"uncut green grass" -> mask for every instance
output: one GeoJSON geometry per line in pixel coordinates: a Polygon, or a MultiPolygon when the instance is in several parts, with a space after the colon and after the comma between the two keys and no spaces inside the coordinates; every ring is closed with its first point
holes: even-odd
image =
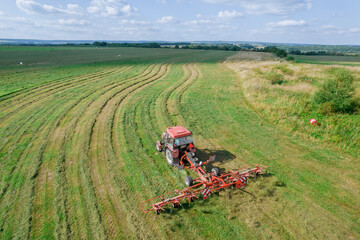
{"type": "Polygon", "coordinates": [[[335,64],[340,65],[359,66],[360,64],[360,57],[358,56],[316,56],[296,55],[290,55],[295,58],[296,62],[302,63],[319,64],[330,65],[335,64]]]}

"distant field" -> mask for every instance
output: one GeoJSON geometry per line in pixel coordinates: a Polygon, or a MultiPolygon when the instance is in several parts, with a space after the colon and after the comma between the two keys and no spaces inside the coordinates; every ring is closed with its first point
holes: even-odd
{"type": "MultiPolygon", "coordinates": [[[[124,48],[63,47],[46,47],[0,46],[0,96],[10,93],[14,91],[36,86],[42,84],[65,78],[80,76],[84,74],[89,74],[113,66],[146,64],[150,62],[164,62],[176,59],[180,63],[185,55],[190,58],[209,54],[202,51],[192,51],[177,49],[156,49],[124,48]]],[[[212,59],[208,59],[205,61],[212,61],[212,59]]]]}
{"type": "MultiPolygon", "coordinates": [[[[322,131],[328,135],[327,128],[316,129],[308,127],[308,115],[297,117],[296,112],[307,113],[302,107],[311,93],[323,79],[325,66],[281,63],[268,54],[256,53],[240,53],[234,56],[234,52],[161,49],[140,49],[128,48],[106,49],[34,47],[2,47],[0,53],[0,239],[264,239],[360,239],[360,163],[355,143],[348,149],[338,145],[358,138],[356,115],[344,117],[345,125],[337,125],[338,142],[328,142],[310,135],[322,131]],[[215,153],[217,161],[213,165],[220,167],[222,171],[234,169],[255,163],[269,166],[269,175],[254,180],[243,190],[230,189],[214,194],[207,201],[197,201],[161,215],[144,214],[139,207],[144,200],[184,187],[184,176],[196,174],[188,170],[180,171],[168,165],[163,154],[156,152],[155,143],[167,126],[182,125],[193,131],[200,158],[204,159],[215,153]],[[288,85],[271,87],[264,76],[271,71],[278,71],[285,75],[288,85]],[[343,126],[353,132],[341,135],[343,126]],[[17,61],[24,61],[24,66],[18,65],[17,61]]],[[[334,126],[326,118],[322,118],[323,126],[334,126]]]]}
{"type": "MultiPolygon", "coordinates": [[[[43,67],[56,66],[73,65],[95,63],[102,63],[107,62],[107,64],[116,63],[145,63],[149,61],[171,59],[183,55],[194,55],[195,51],[185,52],[188,50],[174,49],[162,49],[126,48],[105,48],[83,47],[60,47],[56,46],[48,47],[34,46],[30,47],[24,46],[0,46],[0,69],[22,69],[32,67],[43,67]],[[23,62],[23,66],[20,66],[19,62],[23,62]]],[[[197,54],[204,54],[196,51],[197,54]]]]}
{"type": "Polygon", "coordinates": [[[301,63],[321,64],[329,65],[333,64],[355,66],[359,66],[360,64],[360,56],[317,56],[297,55],[289,55],[294,57],[296,61],[296,62],[301,63]]]}

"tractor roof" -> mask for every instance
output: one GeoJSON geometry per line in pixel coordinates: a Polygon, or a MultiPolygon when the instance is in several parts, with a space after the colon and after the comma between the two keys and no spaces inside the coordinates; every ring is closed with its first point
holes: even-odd
{"type": "Polygon", "coordinates": [[[176,127],[171,127],[167,128],[167,133],[173,138],[178,138],[191,135],[193,134],[188,130],[185,128],[181,126],[174,126],[176,127]]]}

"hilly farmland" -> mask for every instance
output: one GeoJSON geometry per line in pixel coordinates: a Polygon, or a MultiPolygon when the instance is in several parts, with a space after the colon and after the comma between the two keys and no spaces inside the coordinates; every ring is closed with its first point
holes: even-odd
{"type": "Polygon", "coordinates": [[[359,141],[360,121],[358,111],[351,114],[322,114],[311,108],[309,104],[315,91],[334,68],[344,69],[355,78],[355,98],[360,96],[360,70],[358,66],[322,65],[282,62],[268,53],[237,53],[227,51],[167,49],[60,47],[0,47],[0,239],[251,239],[360,239],[360,174],[359,141]],[[254,163],[268,166],[268,174],[251,181],[244,189],[228,189],[212,195],[205,201],[196,201],[160,215],[144,214],[139,207],[144,200],[175,190],[185,188],[184,176],[196,174],[187,170],[180,171],[168,165],[163,154],[156,151],[155,144],[167,126],[181,125],[192,131],[200,158],[206,159],[213,154],[217,157],[213,165],[225,170],[240,168],[254,163]],[[270,71],[282,76],[284,85],[272,85],[268,79],[270,71]],[[309,119],[315,116],[322,124],[317,127],[309,125],[309,119]]]}

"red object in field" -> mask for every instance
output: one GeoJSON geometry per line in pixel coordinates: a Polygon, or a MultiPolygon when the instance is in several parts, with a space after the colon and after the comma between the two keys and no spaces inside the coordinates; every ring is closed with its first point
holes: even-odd
{"type": "Polygon", "coordinates": [[[311,120],[310,118],[310,124],[313,125],[318,125],[318,123],[316,119],[312,118],[311,120]]]}
{"type": "MultiPolygon", "coordinates": [[[[231,170],[228,172],[220,173],[220,169],[215,167],[211,169],[211,172],[206,172],[203,166],[215,160],[215,156],[211,156],[207,161],[203,162],[198,159],[192,151],[195,147],[191,142],[181,156],[179,154],[180,160],[178,169],[191,169],[195,171],[199,177],[193,180],[190,175],[185,178],[185,183],[188,187],[182,190],[176,190],[148,200],[142,203],[141,208],[144,213],[152,211],[157,214],[164,211],[164,207],[170,205],[173,207],[178,207],[182,206],[182,201],[186,200],[190,202],[201,197],[205,200],[208,198],[211,193],[226,188],[233,186],[233,187],[240,188],[245,187],[248,183],[248,178],[264,174],[267,167],[262,165],[252,165],[239,169],[231,170]]],[[[166,133],[174,138],[188,136],[190,136],[192,133],[186,129],[180,126],[175,126],[177,127],[168,128],[166,133]]]]}

